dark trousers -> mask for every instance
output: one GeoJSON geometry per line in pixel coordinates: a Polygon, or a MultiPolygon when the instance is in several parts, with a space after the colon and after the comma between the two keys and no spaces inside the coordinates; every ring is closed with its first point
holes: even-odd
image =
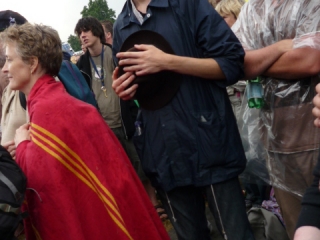
{"type": "Polygon", "coordinates": [[[192,186],[178,187],[168,192],[165,192],[161,189],[157,189],[158,194],[161,201],[177,234],[179,240],[210,240],[210,232],[207,226],[207,221],[205,213],[205,200],[207,200],[209,207],[215,219],[218,228],[221,234],[225,233],[228,240],[253,240],[254,238],[247,216],[245,207],[244,198],[238,179],[236,178],[224,182],[204,187],[196,187],[192,186]]]}

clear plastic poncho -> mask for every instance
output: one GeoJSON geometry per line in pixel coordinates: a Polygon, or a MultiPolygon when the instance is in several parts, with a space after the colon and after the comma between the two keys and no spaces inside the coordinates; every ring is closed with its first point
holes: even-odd
{"type": "MultiPolygon", "coordinates": [[[[305,190],[312,182],[312,171],[317,161],[319,149],[319,129],[315,128],[313,124],[314,118],[312,114],[312,100],[315,95],[315,86],[319,81],[319,75],[302,79],[284,80],[267,77],[262,77],[265,105],[261,110],[248,108],[245,98],[242,105],[242,117],[238,123],[248,162],[246,171],[243,175],[249,182],[251,174],[257,176],[272,185],[295,194],[302,196],[305,190]]],[[[251,0],[243,6],[239,17],[232,29],[246,50],[251,50],[263,48],[284,39],[293,39],[294,48],[312,47],[320,51],[320,0],[251,0]]]]}

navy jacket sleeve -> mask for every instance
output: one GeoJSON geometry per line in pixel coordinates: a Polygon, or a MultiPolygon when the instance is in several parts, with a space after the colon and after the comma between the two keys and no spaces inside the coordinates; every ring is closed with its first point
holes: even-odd
{"type": "Polygon", "coordinates": [[[222,18],[213,8],[208,2],[207,0],[195,0],[191,1],[179,1],[181,11],[185,13],[185,21],[189,21],[189,26],[193,27],[192,32],[194,32],[195,39],[195,43],[202,51],[204,58],[212,58],[218,63],[226,78],[226,85],[232,85],[244,76],[243,66],[245,53],[240,42],[222,18]]]}
{"type": "Polygon", "coordinates": [[[118,66],[118,58],[117,60],[116,55],[119,51],[121,46],[120,45],[120,38],[118,29],[119,25],[118,27],[117,20],[114,25],[114,30],[113,43],[112,47],[113,59],[115,66],[118,66]]]}

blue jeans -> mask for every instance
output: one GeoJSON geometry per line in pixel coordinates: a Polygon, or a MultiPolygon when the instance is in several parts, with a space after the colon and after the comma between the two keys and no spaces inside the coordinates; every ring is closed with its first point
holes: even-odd
{"type": "Polygon", "coordinates": [[[165,192],[161,189],[157,189],[158,194],[161,201],[177,234],[179,240],[210,240],[210,232],[207,226],[207,221],[205,213],[205,202],[207,198],[209,208],[215,219],[218,228],[221,234],[224,232],[228,240],[254,240],[254,238],[247,216],[245,207],[244,198],[238,179],[236,178],[220,183],[203,187],[186,186],[176,188],[168,192],[165,192]]]}

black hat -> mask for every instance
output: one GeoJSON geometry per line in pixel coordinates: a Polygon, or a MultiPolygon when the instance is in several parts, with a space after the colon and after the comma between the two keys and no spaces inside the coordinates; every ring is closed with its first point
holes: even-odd
{"type": "Polygon", "coordinates": [[[0,11],[0,32],[4,30],[12,24],[23,24],[28,21],[23,17],[23,16],[16,12],[10,10],[6,10],[4,11],[0,11]]]}
{"type": "MultiPolygon", "coordinates": [[[[169,71],[162,71],[158,73],[140,76],[136,76],[136,77],[130,86],[133,84],[138,84],[138,88],[135,97],[138,101],[141,107],[148,110],[155,110],[163,107],[169,103],[175,95],[179,89],[181,81],[181,75],[177,73],[169,71]]],[[[133,51],[139,51],[133,47],[136,44],[144,44],[153,45],[164,52],[170,54],[174,54],[173,49],[163,36],[155,32],[148,30],[142,30],[132,34],[126,39],[121,47],[120,52],[133,51]]],[[[123,69],[125,67],[120,65],[119,70],[119,76],[125,73],[123,69]]]]}

